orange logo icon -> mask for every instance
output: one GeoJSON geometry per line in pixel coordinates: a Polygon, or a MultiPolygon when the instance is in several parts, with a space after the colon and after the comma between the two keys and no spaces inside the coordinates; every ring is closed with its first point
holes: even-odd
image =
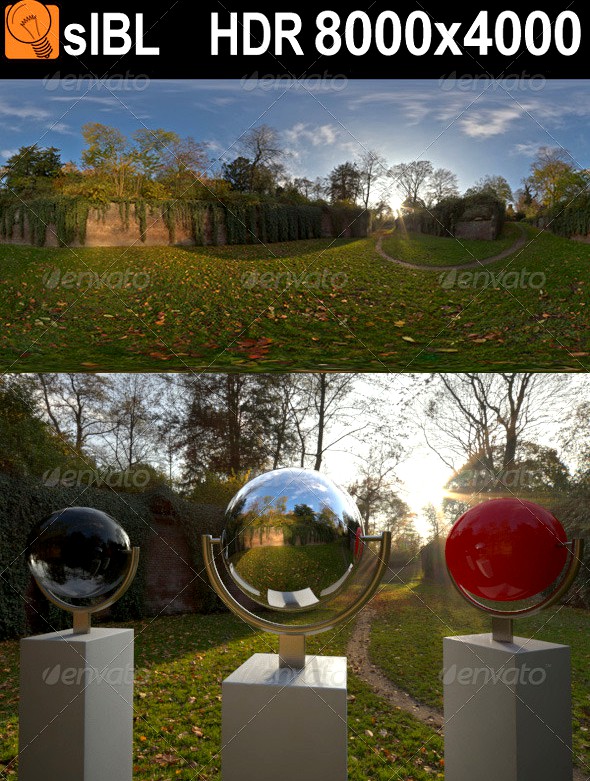
{"type": "Polygon", "coordinates": [[[36,0],[22,0],[13,5],[7,6],[5,13],[5,55],[11,59],[39,59],[43,60],[56,59],[59,54],[59,8],[54,5],[46,5],[36,0]]]}

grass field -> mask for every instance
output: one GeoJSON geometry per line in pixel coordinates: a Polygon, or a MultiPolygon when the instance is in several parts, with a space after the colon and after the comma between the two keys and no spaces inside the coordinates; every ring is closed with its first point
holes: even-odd
{"type": "Polygon", "coordinates": [[[512,245],[520,237],[520,232],[517,226],[513,224],[506,224],[502,236],[495,240],[468,240],[462,239],[458,241],[450,237],[446,238],[435,237],[423,234],[404,234],[399,231],[383,239],[383,248],[385,252],[394,258],[414,264],[435,266],[441,266],[470,263],[476,260],[483,260],[497,255],[512,245]]]}
{"type": "MultiPolygon", "coordinates": [[[[160,618],[151,623],[136,624],[136,676],[134,730],[134,781],[200,781],[220,778],[221,681],[254,652],[277,652],[277,642],[272,636],[255,633],[229,614],[160,618]]],[[[349,679],[349,781],[391,781],[395,778],[417,781],[443,777],[442,742],[435,732],[404,713],[391,709],[351,673],[349,679]]],[[[17,730],[18,642],[6,642],[0,645],[0,777],[15,778],[17,771],[14,760],[17,750],[17,730]]],[[[335,635],[329,633],[310,639],[308,652],[339,656],[344,653],[348,634],[346,630],[335,635]]]]}
{"type": "MultiPolygon", "coordinates": [[[[149,370],[166,371],[190,369],[283,371],[290,369],[408,370],[586,370],[590,367],[588,286],[589,282],[590,246],[528,229],[529,244],[519,255],[488,265],[485,270],[460,272],[414,271],[386,261],[375,251],[375,239],[307,241],[264,246],[189,248],[44,249],[12,246],[0,246],[0,368],[4,371],[149,370]]],[[[416,240],[407,252],[432,257],[436,247],[445,261],[461,252],[448,238],[428,240],[428,254],[416,240]]]]}
{"type": "Polygon", "coordinates": [[[346,555],[341,542],[328,544],[308,545],[302,547],[292,546],[268,546],[251,548],[232,561],[238,568],[240,576],[257,589],[263,593],[270,589],[281,591],[296,591],[310,587],[318,596],[320,591],[332,585],[344,575],[352,559],[346,555]]]}
{"type": "MultiPolygon", "coordinates": [[[[468,605],[454,592],[438,586],[429,586],[418,581],[403,587],[387,587],[376,602],[379,612],[372,624],[370,651],[372,661],[403,689],[420,701],[442,710],[442,686],[440,675],[442,668],[442,638],[449,635],[489,632],[491,620],[468,605]]],[[[580,767],[590,768],[590,650],[589,615],[587,611],[563,607],[557,607],[537,616],[517,621],[515,630],[518,635],[572,646],[572,680],[574,752],[580,767]]]]}
{"type": "MultiPolygon", "coordinates": [[[[219,779],[220,757],[221,681],[254,652],[276,653],[277,640],[270,635],[256,633],[228,613],[203,616],[168,617],[131,624],[136,629],[136,678],[134,712],[134,778],[138,781],[200,780],[219,779]]],[[[442,636],[489,630],[489,621],[447,591],[415,582],[405,586],[387,587],[377,601],[378,613],[373,623],[370,650],[371,658],[395,683],[421,701],[440,708],[442,687],[439,675],[442,665],[442,636]]],[[[392,781],[393,777],[409,781],[444,778],[443,747],[441,738],[431,729],[372,693],[366,684],[349,671],[349,781],[392,781]]],[[[574,708],[574,746],[579,766],[590,764],[588,730],[590,723],[590,651],[587,612],[564,608],[518,623],[521,634],[572,646],[572,688],[574,708]]],[[[15,778],[17,773],[18,705],[18,641],[0,642],[0,777],[15,778]]],[[[343,630],[310,638],[307,652],[329,655],[344,655],[351,625],[343,630]]]]}

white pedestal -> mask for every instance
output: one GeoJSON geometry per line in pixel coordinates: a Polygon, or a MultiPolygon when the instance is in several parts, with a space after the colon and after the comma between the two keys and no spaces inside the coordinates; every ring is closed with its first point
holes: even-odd
{"type": "Polygon", "coordinates": [[[573,772],[571,747],[572,731],[570,673],[570,649],[566,646],[517,637],[510,643],[495,642],[489,634],[443,638],[444,651],[445,781],[571,781],[573,772]]]}
{"type": "Polygon", "coordinates": [[[19,781],[132,781],[133,683],[133,630],[93,628],[89,634],[75,636],[71,630],[27,638],[21,641],[19,757],[19,781]]]}
{"type": "Polygon", "coordinates": [[[222,683],[222,781],[347,781],[347,680],[346,657],[307,657],[306,667],[300,671],[279,667],[279,656],[274,654],[255,654],[222,683]]]}

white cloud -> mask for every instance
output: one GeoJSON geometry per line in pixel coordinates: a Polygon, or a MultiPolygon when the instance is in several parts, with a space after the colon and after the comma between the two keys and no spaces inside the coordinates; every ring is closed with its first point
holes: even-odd
{"type": "Polygon", "coordinates": [[[284,131],[284,135],[289,143],[294,144],[305,143],[314,146],[327,145],[325,144],[333,145],[338,141],[340,134],[340,128],[334,125],[330,124],[315,126],[305,123],[299,122],[289,129],[284,131]]]}
{"type": "Polygon", "coordinates": [[[0,100],[0,116],[5,117],[11,117],[23,120],[43,120],[49,118],[51,114],[46,110],[35,106],[19,105],[13,105],[2,100],[0,100]]]}
{"type": "Polygon", "coordinates": [[[509,131],[516,122],[522,119],[523,113],[522,109],[516,104],[510,107],[487,109],[474,108],[472,112],[467,114],[459,119],[457,123],[463,133],[472,138],[481,139],[486,139],[494,136],[501,135],[509,131]]]}
{"type": "Polygon", "coordinates": [[[54,132],[66,135],[76,135],[78,134],[69,127],[66,123],[62,122],[57,122],[48,124],[48,129],[50,132],[54,132]]]}
{"type": "Polygon", "coordinates": [[[537,142],[522,142],[514,145],[509,154],[530,158],[535,157],[538,151],[542,145],[537,142]]]}

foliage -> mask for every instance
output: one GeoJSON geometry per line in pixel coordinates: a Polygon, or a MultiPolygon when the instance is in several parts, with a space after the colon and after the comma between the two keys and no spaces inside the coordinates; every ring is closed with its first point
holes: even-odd
{"type": "Polygon", "coordinates": [[[53,188],[55,181],[60,174],[62,167],[59,150],[54,147],[42,148],[35,144],[31,146],[23,146],[6,161],[3,172],[3,184],[10,193],[24,199],[37,197],[53,188]]]}
{"type": "Polygon", "coordinates": [[[235,495],[249,480],[251,476],[250,471],[237,474],[232,473],[228,476],[209,471],[205,475],[203,479],[195,484],[187,498],[196,503],[213,505],[221,507],[225,509],[231,500],[235,495]]]}
{"type": "Polygon", "coordinates": [[[371,212],[362,208],[352,206],[348,203],[336,203],[329,207],[324,207],[324,213],[328,223],[332,227],[329,231],[330,235],[341,238],[345,236],[349,236],[353,238],[359,238],[368,235],[371,229],[371,212]]]}
{"type": "Polygon", "coordinates": [[[490,195],[500,201],[507,203],[513,200],[513,196],[511,188],[507,180],[502,175],[486,175],[477,181],[474,186],[466,191],[465,195],[470,195],[485,194],[490,195]]]}
{"type": "Polygon", "coordinates": [[[344,203],[355,204],[361,195],[362,190],[361,179],[361,172],[356,163],[346,162],[335,167],[328,176],[327,193],[332,203],[344,203]]]}
{"type": "Polygon", "coordinates": [[[586,236],[590,235],[590,195],[580,195],[573,202],[568,205],[564,206],[560,204],[555,207],[546,213],[544,220],[548,228],[557,235],[568,238],[574,236],[586,236]]]}
{"type": "Polygon", "coordinates": [[[531,165],[531,174],[525,181],[525,185],[541,205],[547,209],[554,209],[560,204],[566,204],[586,192],[590,182],[588,172],[577,169],[571,154],[561,147],[541,147],[531,165]]]}
{"type": "Polygon", "coordinates": [[[430,209],[420,208],[415,208],[410,214],[404,215],[402,223],[405,229],[411,232],[419,232],[436,236],[454,236],[458,221],[483,220],[494,220],[497,238],[501,233],[505,217],[505,202],[496,197],[492,192],[486,190],[461,197],[454,197],[443,199],[430,209]]]}
{"type": "MultiPolygon", "coordinates": [[[[233,193],[225,202],[200,200],[151,201],[141,198],[131,200],[120,198],[115,201],[122,227],[128,231],[131,220],[131,207],[141,240],[145,242],[149,225],[160,216],[167,227],[171,243],[175,243],[179,227],[188,231],[197,247],[207,244],[253,244],[303,240],[321,237],[323,219],[336,237],[348,230],[352,236],[366,236],[370,223],[370,213],[349,205],[323,208],[307,204],[294,205],[268,201],[253,200],[248,196],[237,197],[233,193]]],[[[99,209],[106,221],[109,201],[94,201],[78,196],[54,195],[33,200],[25,203],[7,196],[0,198],[0,235],[7,240],[14,239],[23,240],[29,232],[31,244],[45,247],[49,231],[54,231],[60,246],[68,246],[74,243],[85,244],[88,216],[91,208],[99,209]]]]}
{"type": "Polygon", "coordinates": [[[23,383],[9,383],[5,378],[0,380],[0,472],[5,472],[15,476],[33,475],[40,476],[47,470],[58,467],[65,468],[78,465],[78,459],[60,438],[36,414],[32,393],[23,383]]]}
{"type": "MultiPolygon", "coordinates": [[[[201,533],[218,533],[220,529],[208,527],[210,520],[204,517],[201,506],[181,499],[167,489],[157,485],[141,494],[82,486],[66,486],[49,487],[30,477],[22,477],[18,479],[0,473],[0,572],[4,573],[0,578],[0,640],[30,631],[28,617],[39,632],[67,625],[69,620],[62,612],[52,608],[42,599],[35,600],[28,613],[24,605],[30,577],[24,558],[28,534],[35,524],[55,511],[67,506],[86,505],[104,511],[116,519],[128,533],[132,544],[143,548],[138,573],[130,589],[113,607],[110,613],[115,620],[128,620],[140,618],[147,614],[144,600],[147,558],[146,554],[154,510],[164,502],[168,514],[172,514],[183,527],[192,553],[195,573],[202,572],[203,563],[200,547],[201,533]]],[[[208,611],[217,607],[217,603],[203,577],[197,577],[193,585],[197,592],[201,610],[208,611]]]]}
{"type": "Polygon", "coordinates": [[[79,197],[59,196],[52,195],[34,199],[24,203],[6,196],[0,199],[0,234],[4,240],[14,239],[21,240],[25,238],[28,226],[30,241],[33,245],[41,247],[45,246],[48,234],[54,233],[60,246],[68,246],[76,242],[81,244],[85,243],[87,221],[90,205],[87,200],[79,197]]]}

